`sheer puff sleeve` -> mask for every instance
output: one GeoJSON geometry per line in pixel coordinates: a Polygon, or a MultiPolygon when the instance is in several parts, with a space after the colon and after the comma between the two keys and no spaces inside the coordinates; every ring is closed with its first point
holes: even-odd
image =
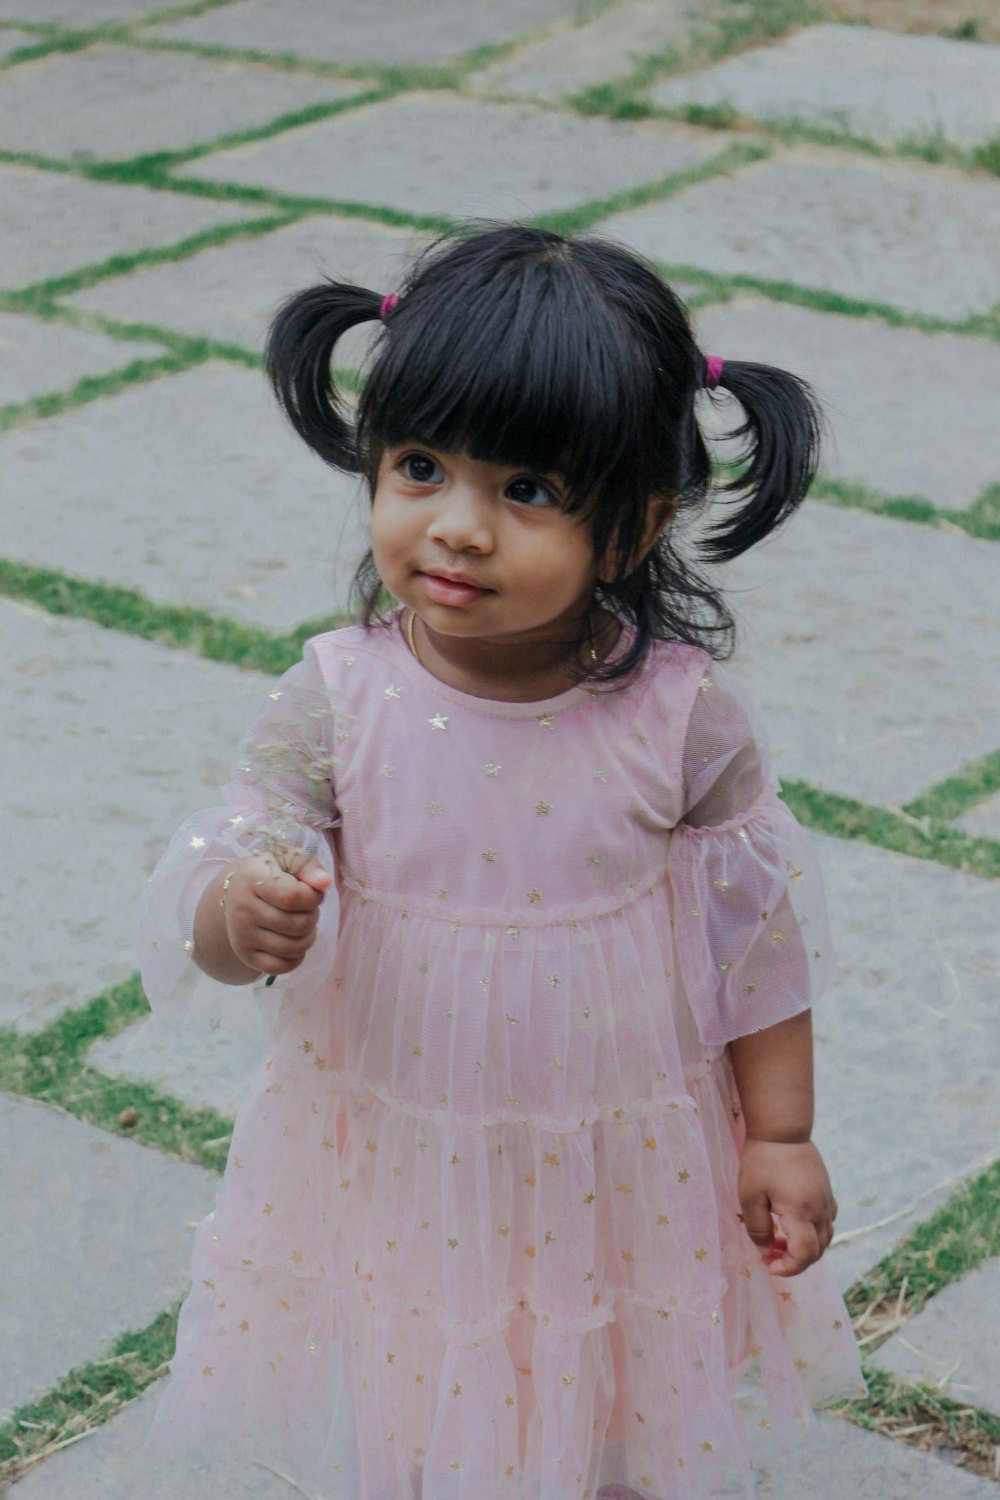
{"type": "MultiPolygon", "coordinates": [[[[215,1025],[220,995],[228,989],[207,978],[193,960],[194,917],[204,889],[219,870],[252,853],[271,852],[281,859],[284,850],[310,854],[335,876],[330,830],[338,825],[334,787],[335,706],[312,648],[307,645],[303,660],[278,680],[240,743],[235,771],[222,792],[222,805],[193,814],[178,829],[146,885],[139,905],[139,950],[142,981],[153,1011],[160,1019],[184,1024],[215,1025]]],[[[255,987],[261,1000],[273,995],[276,1009],[296,992],[316,990],[333,963],[338,928],[339,906],[335,882],[327,891],[321,908],[317,939],[300,967],[265,992],[263,976],[255,987]]]]}
{"type": "Polygon", "coordinates": [[[702,674],[689,722],[684,754],[685,812],[670,841],[669,868],[679,971],[703,1044],[720,1047],[739,1036],[768,1028],[811,1007],[826,985],[832,956],[821,877],[813,843],[778,796],[778,786],[745,693],[714,667],[702,674]]]}

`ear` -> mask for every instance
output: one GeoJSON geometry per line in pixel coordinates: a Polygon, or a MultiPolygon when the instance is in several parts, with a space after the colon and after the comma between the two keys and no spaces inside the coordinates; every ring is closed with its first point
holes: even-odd
{"type": "MultiPolygon", "coordinates": [[[[634,555],[633,567],[638,567],[652,549],[662,531],[673,518],[677,509],[677,498],[673,496],[654,495],[648,503],[645,524],[642,537],[634,555]]],[[[614,582],[615,574],[611,563],[603,563],[597,577],[602,582],[614,582]]]]}

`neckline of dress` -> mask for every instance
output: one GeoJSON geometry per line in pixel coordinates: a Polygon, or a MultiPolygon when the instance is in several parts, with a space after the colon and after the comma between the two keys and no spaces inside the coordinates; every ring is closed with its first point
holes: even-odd
{"type": "MultiPolygon", "coordinates": [[[[564,711],[583,701],[600,698],[607,689],[604,684],[587,681],[572,686],[553,696],[543,699],[523,701],[499,700],[467,693],[440,680],[412,653],[407,641],[404,623],[405,607],[397,606],[388,618],[391,628],[391,643],[401,668],[409,676],[441,696],[464,707],[488,716],[510,718],[538,718],[564,711]]],[[[631,637],[631,627],[622,621],[619,638],[605,660],[613,660],[626,649],[631,637]]]]}

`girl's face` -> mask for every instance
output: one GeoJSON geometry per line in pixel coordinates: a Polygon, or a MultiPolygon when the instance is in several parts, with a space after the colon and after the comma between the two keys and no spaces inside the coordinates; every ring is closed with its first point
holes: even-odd
{"type": "Polygon", "coordinates": [[[590,605],[598,573],[589,526],[564,510],[565,488],[560,476],[544,475],[413,444],[387,449],[380,463],[373,500],[371,549],[385,587],[420,618],[434,647],[474,671],[478,652],[484,665],[495,671],[505,656],[509,672],[519,661],[531,669],[581,637],[581,620],[590,605]]]}

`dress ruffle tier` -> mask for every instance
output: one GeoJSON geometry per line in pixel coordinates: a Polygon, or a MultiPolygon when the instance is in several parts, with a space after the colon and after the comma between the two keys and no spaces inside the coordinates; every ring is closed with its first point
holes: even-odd
{"type": "MultiPolygon", "coordinates": [[[[146,893],[146,986],[158,1006],[171,988],[199,990],[186,945],[204,883],[237,852],[283,841],[320,852],[337,877],[340,904],[325,902],[322,938],[296,973],[259,996],[268,1010],[272,1049],[240,1112],[215,1214],[197,1230],[194,1288],[182,1312],[174,1370],[151,1434],[156,1443],[276,1433],[329,1500],[415,1500],[486,1500],[588,1500],[616,1480],[658,1500],[753,1494],[743,1427],[732,1389],[754,1361],[764,1376],[764,1424],[778,1432],[817,1402],[857,1389],[860,1369],[842,1302],[822,1263],[790,1281],[770,1278],[740,1221],[736,1187],[742,1122],[724,1042],[809,1006],[825,972],[827,941],[818,879],[805,836],[729,740],[720,777],[706,779],[697,718],[717,684],[700,652],[662,647],[640,689],[592,696],[580,690],[544,705],[493,705],[447,693],[401,654],[399,640],[354,630],[320,638],[251,733],[224,808],[188,820],[146,893]],[[439,793],[404,786],[404,751],[437,714],[448,726],[439,793]],[[753,792],[743,811],[710,827],[677,822],[684,800],[709,812],[724,773],[753,792]],[[527,853],[516,829],[520,802],[547,825],[586,790],[588,816],[527,853]],[[611,880],[598,880],[588,858],[609,859],[624,819],[628,852],[611,880]],[[666,759],[657,760],[648,731],[670,712],[666,759]],[[562,714],[579,716],[554,762],[549,751],[562,714]],[[291,731],[307,703],[313,717],[307,752],[291,731]],[[446,840],[426,866],[445,886],[424,880],[426,840],[446,840]],[[515,803],[490,798],[505,772],[515,803]]],[[[728,699],[713,711],[710,741],[741,714],[728,699]]]]}

